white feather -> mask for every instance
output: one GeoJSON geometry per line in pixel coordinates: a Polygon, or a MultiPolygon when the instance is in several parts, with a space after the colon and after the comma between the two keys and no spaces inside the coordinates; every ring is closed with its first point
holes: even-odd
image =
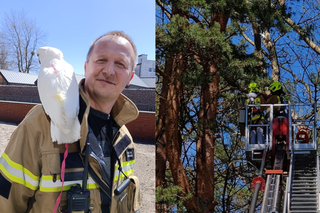
{"type": "Polygon", "coordinates": [[[266,39],[266,37],[264,33],[260,33],[261,37],[264,39],[266,39]]]}
{"type": "Polygon", "coordinates": [[[248,95],[247,93],[247,97],[250,99],[251,98],[256,98],[257,96],[257,94],[255,93],[250,93],[248,95]]]}
{"type": "Polygon", "coordinates": [[[73,67],[64,60],[62,52],[56,48],[48,47],[42,47],[37,50],[37,55],[41,64],[38,79],[38,89],[41,102],[46,113],[51,118],[51,137],[53,142],[57,142],[59,144],[77,142],[80,138],[80,124],[78,119],[79,105],[79,94],[78,87],[73,67]]]}

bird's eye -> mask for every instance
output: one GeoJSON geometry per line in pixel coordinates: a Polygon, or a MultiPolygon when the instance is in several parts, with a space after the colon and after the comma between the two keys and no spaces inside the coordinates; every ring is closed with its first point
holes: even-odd
{"type": "Polygon", "coordinates": [[[36,55],[39,56],[39,54],[36,55]]]}

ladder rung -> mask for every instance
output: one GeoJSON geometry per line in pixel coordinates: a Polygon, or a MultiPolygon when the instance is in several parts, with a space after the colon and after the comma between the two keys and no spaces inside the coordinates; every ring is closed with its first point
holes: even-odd
{"type": "Polygon", "coordinates": [[[317,175],[311,175],[313,176],[309,175],[308,176],[302,175],[298,175],[300,176],[295,175],[293,180],[316,180],[316,177],[313,177],[317,175]]]}
{"type": "Polygon", "coordinates": [[[301,186],[307,187],[312,186],[310,187],[317,186],[317,183],[315,182],[307,182],[309,183],[305,182],[293,182],[292,184],[293,188],[294,186],[299,187],[303,187],[301,186]]]}
{"type": "Polygon", "coordinates": [[[315,194],[292,194],[292,197],[315,197],[315,194]]]}
{"type": "Polygon", "coordinates": [[[316,202],[317,204],[317,199],[314,195],[313,197],[293,197],[291,198],[291,202],[295,202],[297,203],[304,204],[306,202],[316,202]]]}
{"type": "Polygon", "coordinates": [[[290,203],[293,205],[297,205],[301,206],[302,204],[305,205],[309,205],[307,206],[312,205],[317,205],[317,202],[316,201],[312,202],[310,202],[306,201],[302,203],[300,202],[295,201],[295,202],[290,203]]]}
{"type": "Polygon", "coordinates": [[[312,209],[317,210],[317,206],[305,206],[299,205],[301,206],[296,206],[293,208],[290,209],[296,209],[311,210],[312,209]]]}
{"type": "Polygon", "coordinates": [[[302,187],[298,186],[293,186],[292,188],[296,190],[304,189],[306,190],[313,189],[311,190],[318,188],[315,186],[311,186],[307,187],[307,186],[302,187]]]}
{"type": "Polygon", "coordinates": [[[313,179],[296,179],[298,180],[293,180],[292,183],[295,184],[310,184],[308,185],[312,184],[316,184],[317,182],[317,180],[313,179]]]}
{"type": "Polygon", "coordinates": [[[316,194],[317,191],[316,190],[312,191],[309,191],[297,190],[298,191],[294,190],[292,191],[292,195],[295,194],[316,194]]]}

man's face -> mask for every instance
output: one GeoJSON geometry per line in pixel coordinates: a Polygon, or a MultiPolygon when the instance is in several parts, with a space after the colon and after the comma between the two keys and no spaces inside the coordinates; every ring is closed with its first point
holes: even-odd
{"type": "Polygon", "coordinates": [[[90,56],[89,57],[87,62],[85,62],[85,91],[89,96],[90,99],[96,102],[114,102],[125,87],[127,85],[128,85],[134,74],[132,62],[131,58],[134,54],[133,49],[130,43],[125,39],[121,37],[111,36],[105,36],[98,41],[95,45],[90,56]]]}

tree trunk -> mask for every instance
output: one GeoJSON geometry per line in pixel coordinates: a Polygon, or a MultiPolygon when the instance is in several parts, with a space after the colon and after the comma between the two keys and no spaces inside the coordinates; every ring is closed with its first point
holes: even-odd
{"type": "Polygon", "coordinates": [[[202,212],[207,213],[214,212],[214,208],[217,203],[213,200],[214,194],[214,146],[216,137],[214,134],[216,127],[216,115],[218,102],[217,102],[219,91],[219,82],[220,78],[219,75],[216,75],[217,69],[215,65],[211,65],[208,71],[207,76],[213,76],[213,81],[205,84],[201,86],[201,96],[199,116],[199,120],[201,124],[201,135],[197,143],[196,149],[197,151],[196,157],[197,165],[197,176],[196,191],[196,195],[199,199],[199,203],[202,208],[202,212]]]}
{"type": "MultiPolygon", "coordinates": [[[[159,98],[159,111],[157,117],[156,130],[155,134],[156,140],[156,187],[164,187],[167,158],[166,149],[166,141],[167,141],[165,132],[164,132],[166,112],[167,98],[169,87],[165,86],[162,86],[161,91],[159,98]]],[[[171,75],[173,63],[173,60],[170,58],[166,60],[164,74],[162,74],[162,85],[168,85],[170,80],[169,76],[171,75]]],[[[156,206],[156,212],[167,212],[167,204],[163,204],[157,203],[156,206]]]]}
{"type": "Polygon", "coordinates": [[[268,50],[269,54],[268,55],[269,60],[271,61],[272,71],[272,77],[273,81],[279,81],[280,75],[280,67],[279,67],[277,55],[276,50],[275,43],[272,43],[270,39],[270,33],[267,31],[264,32],[264,33],[267,38],[263,40],[263,43],[268,50]]]}
{"type": "MultiPolygon", "coordinates": [[[[168,91],[166,103],[166,112],[165,121],[164,132],[166,139],[166,150],[167,156],[169,163],[170,168],[175,185],[181,187],[182,189],[180,196],[184,197],[186,194],[191,193],[190,185],[189,184],[184,168],[181,158],[181,135],[179,125],[181,101],[181,76],[182,72],[186,69],[186,61],[180,53],[174,60],[173,67],[171,75],[167,75],[172,81],[167,85],[168,91]]],[[[195,211],[198,207],[194,200],[190,200],[185,203],[185,205],[189,212],[195,211]]]]}

